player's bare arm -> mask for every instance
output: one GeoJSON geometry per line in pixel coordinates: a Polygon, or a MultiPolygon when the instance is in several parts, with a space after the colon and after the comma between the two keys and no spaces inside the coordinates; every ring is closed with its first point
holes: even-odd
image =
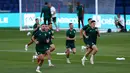
{"type": "Polygon", "coordinates": [[[85,38],[89,38],[88,37],[85,32],[84,30],[83,32],[83,36],[84,34],[85,38]]]}
{"type": "Polygon", "coordinates": [[[35,36],[32,36],[32,40],[37,44],[40,43],[33,37],[35,36]]]}

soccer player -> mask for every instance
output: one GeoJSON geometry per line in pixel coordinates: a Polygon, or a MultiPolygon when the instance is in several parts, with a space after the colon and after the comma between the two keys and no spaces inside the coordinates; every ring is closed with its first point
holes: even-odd
{"type": "Polygon", "coordinates": [[[80,20],[82,24],[82,28],[84,25],[83,19],[84,15],[83,5],[80,5],[80,2],[77,2],[77,10],[78,22],[78,27],[80,30],[80,20]]]}
{"type": "MultiPolygon", "coordinates": [[[[82,40],[82,37],[84,42],[85,38],[83,38],[83,30],[85,30],[90,27],[90,26],[92,19],[93,18],[89,18],[88,20],[88,24],[83,27],[80,31],[80,37],[82,40]]],[[[86,47],[88,46],[81,46],[81,50],[83,51],[88,48],[86,47]]],[[[86,59],[87,61],[87,58],[86,59]]]]}
{"type": "MultiPolygon", "coordinates": [[[[40,26],[39,21],[39,19],[37,17],[35,20],[35,23],[33,27],[34,31],[33,29],[32,37],[37,31],[39,31],[40,26]]],[[[28,49],[28,45],[29,46],[34,42],[31,37],[31,41],[27,44],[25,46],[25,51],[29,50],[28,49]]]]}
{"type": "Polygon", "coordinates": [[[54,30],[52,28],[52,24],[51,22],[49,26],[47,25],[45,26],[49,29],[46,29],[47,34],[48,32],[49,41],[50,39],[49,44],[50,48],[50,52],[53,52],[55,50],[55,46],[52,42],[52,39],[54,39],[54,35],[52,34],[54,34],[54,30]]]}
{"type": "Polygon", "coordinates": [[[49,41],[48,33],[45,31],[46,28],[44,24],[43,24],[41,28],[41,30],[37,31],[32,37],[33,40],[36,44],[36,51],[38,55],[37,61],[38,59],[38,65],[36,69],[36,72],[41,73],[40,68],[42,65],[44,61],[44,57],[47,56],[48,57],[48,61],[50,66],[53,65],[51,63],[51,59],[49,47],[48,45],[49,41]]]}
{"type": "Polygon", "coordinates": [[[71,63],[69,59],[70,53],[70,48],[72,51],[74,55],[76,52],[75,44],[76,36],[75,37],[76,31],[73,27],[73,23],[69,23],[69,28],[66,33],[66,49],[67,47],[66,51],[67,63],[71,63]]]}
{"type": "Polygon", "coordinates": [[[55,46],[52,41],[53,38],[54,40],[54,30],[52,28],[52,23],[50,23],[48,33],[49,33],[50,43],[49,41],[50,47],[50,52],[53,52],[55,50],[55,46]]]}
{"type": "Polygon", "coordinates": [[[94,55],[97,53],[98,49],[96,45],[97,37],[98,36],[100,36],[98,29],[95,27],[95,22],[96,21],[92,20],[90,26],[91,27],[89,27],[85,30],[83,32],[84,37],[84,41],[87,47],[87,50],[83,58],[82,59],[82,63],[83,67],[85,64],[85,60],[87,56],[91,53],[90,62],[92,64],[94,64],[94,55]]]}
{"type": "Polygon", "coordinates": [[[59,31],[59,29],[56,23],[56,11],[55,7],[50,4],[52,3],[49,3],[49,8],[50,6],[52,16],[52,20],[56,28],[56,31],[59,31]]]}
{"type": "Polygon", "coordinates": [[[89,18],[88,20],[88,24],[83,27],[80,31],[80,37],[82,40],[83,36],[83,30],[86,30],[89,26],[90,28],[90,26],[92,19],[93,18],[89,18]]]}
{"type": "Polygon", "coordinates": [[[124,21],[123,16],[122,18],[120,14],[116,14],[118,15],[115,17],[115,24],[118,29],[120,29],[120,32],[124,30],[124,21]]]}
{"type": "Polygon", "coordinates": [[[47,20],[49,25],[50,22],[51,24],[51,17],[52,17],[50,8],[47,2],[45,2],[45,6],[43,7],[41,12],[40,19],[42,18],[42,14],[44,14],[43,18],[44,16],[44,24],[47,24],[47,20]]]}

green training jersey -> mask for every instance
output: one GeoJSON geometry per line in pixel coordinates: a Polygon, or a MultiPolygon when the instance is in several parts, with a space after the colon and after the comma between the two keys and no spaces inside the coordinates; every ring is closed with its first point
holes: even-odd
{"type": "Polygon", "coordinates": [[[39,30],[40,31],[38,31],[34,34],[34,38],[40,43],[36,44],[36,51],[39,52],[44,52],[44,54],[46,50],[50,48],[49,47],[48,44],[47,39],[49,39],[48,34],[47,32],[39,30]]]}
{"type": "Polygon", "coordinates": [[[50,7],[49,7],[45,5],[42,9],[40,17],[42,17],[43,12],[44,14],[44,18],[46,19],[51,18],[51,12],[50,7]]]}
{"type": "Polygon", "coordinates": [[[86,30],[85,31],[85,32],[88,37],[88,41],[91,41],[95,43],[97,39],[98,32],[98,28],[94,27],[96,28],[92,28],[90,27],[86,30]]]}
{"type": "Polygon", "coordinates": [[[78,5],[80,6],[77,6],[77,13],[78,17],[82,17],[83,15],[83,9],[82,5],[78,5]]]}
{"type": "MultiPolygon", "coordinates": [[[[88,25],[90,24],[86,25],[81,29],[85,31],[89,28],[90,28],[90,25],[88,25]]],[[[85,40],[84,34],[83,37],[85,40]]]]}
{"type": "Polygon", "coordinates": [[[50,38],[47,36],[49,36],[47,32],[39,30],[40,31],[38,31],[34,34],[34,38],[38,40],[37,41],[39,42],[38,46],[39,45],[47,44],[46,40],[50,38]]]}
{"type": "Polygon", "coordinates": [[[49,38],[51,41],[53,34],[54,36],[54,30],[52,29],[50,29],[48,30],[49,38]]]}
{"type": "MultiPolygon", "coordinates": [[[[74,38],[76,34],[76,30],[75,29],[69,30],[71,29],[67,30],[66,35],[66,37],[73,38],[74,38]]],[[[65,40],[68,42],[74,42],[76,40],[65,40]]]]}
{"type": "Polygon", "coordinates": [[[40,27],[37,25],[41,25],[36,23],[33,25],[33,29],[37,29],[36,28],[38,29],[34,31],[38,31],[40,27]]]}

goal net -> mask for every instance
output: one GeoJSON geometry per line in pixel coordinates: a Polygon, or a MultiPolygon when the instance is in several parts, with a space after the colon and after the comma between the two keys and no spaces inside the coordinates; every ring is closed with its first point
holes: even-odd
{"type": "MultiPolygon", "coordinates": [[[[56,15],[57,19],[56,22],[59,27],[59,29],[67,29],[69,28],[68,25],[70,22],[74,23],[74,26],[77,30],[78,28],[78,23],[76,7],[77,4],[75,3],[80,2],[84,9],[84,24],[88,24],[87,19],[90,18],[94,18],[92,19],[96,20],[96,26],[100,28],[101,30],[108,29],[109,26],[109,23],[104,24],[108,26],[104,26],[103,22],[104,23],[106,22],[106,20],[102,21],[102,17],[106,17],[105,16],[101,16],[102,14],[107,15],[114,14],[115,12],[115,0],[19,0],[19,11],[20,19],[19,17],[20,23],[20,31],[24,31],[33,30],[33,28],[32,28],[35,22],[35,18],[40,18],[40,14],[41,10],[44,5],[45,2],[49,2],[50,3],[56,8],[56,13],[57,11],[56,15]]],[[[44,21],[39,22],[42,24],[44,21]]],[[[55,28],[54,24],[53,23],[53,28],[55,28]]],[[[115,26],[111,26],[109,27],[113,27],[115,26]]]]}

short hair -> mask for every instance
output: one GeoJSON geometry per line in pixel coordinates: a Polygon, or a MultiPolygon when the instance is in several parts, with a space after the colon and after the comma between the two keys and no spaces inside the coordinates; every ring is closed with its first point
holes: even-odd
{"type": "Polygon", "coordinates": [[[88,18],[88,21],[92,20],[92,18],[88,18]]]}
{"type": "Polygon", "coordinates": [[[49,2],[45,2],[45,5],[49,4],[47,3],[49,2]]]}
{"type": "Polygon", "coordinates": [[[44,23],[40,26],[45,25],[44,23]]]}
{"type": "Polygon", "coordinates": [[[74,23],[69,23],[69,26],[73,24],[74,23]]]}
{"type": "Polygon", "coordinates": [[[37,18],[36,18],[35,21],[39,19],[37,18]]]}
{"type": "Polygon", "coordinates": [[[97,21],[93,20],[90,22],[93,23],[97,21]]]}
{"type": "Polygon", "coordinates": [[[47,24],[49,25],[53,24],[51,23],[51,22],[47,24]]]}

